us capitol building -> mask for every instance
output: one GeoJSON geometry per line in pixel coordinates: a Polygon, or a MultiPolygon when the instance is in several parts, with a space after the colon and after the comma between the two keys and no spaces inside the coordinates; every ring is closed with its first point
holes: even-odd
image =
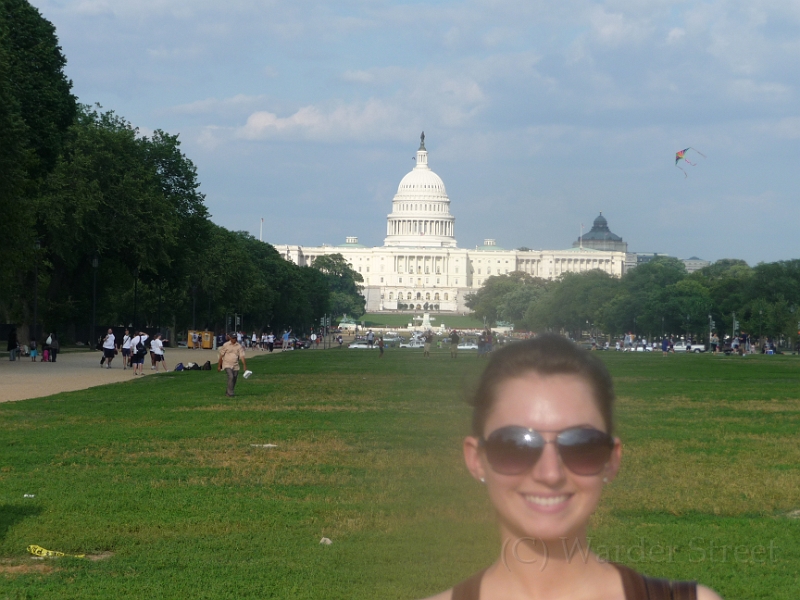
{"type": "MultiPolygon", "coordinates": [[[[423,133],[416,157],[416,166],[400,181],[387,222],[386,235],[383,246],[370,248],[359,244],[357,237],[347,237],[344,245],[311,247],[292,245],[275,245],[278,252],[286,259],[300,266],[310,265],[321,255],[341,254],[363,278],[363,292],[367,312],[388,312],[401,310],[426,310],[459,313],[468,312],[465,302],[468,296],[478,290],[489,277],[519,271],[544,279],[554,279],[565,273],[599,269],[615,276],[621,276],[625,270],[627,245],[616,235],[613,244],[603,244],[601,249],[594,248],[590,234],[575,247],[559,251],[507,250],[496,245],[495,240],[485,239],[483,245],[472,249],[458,248],[455,236],[455,218],[450,211],[450,202],[443,180],[429,168],[423,133]]],[[[594,223],[608,231],[606,219],[601,216],[594,223]]]]}

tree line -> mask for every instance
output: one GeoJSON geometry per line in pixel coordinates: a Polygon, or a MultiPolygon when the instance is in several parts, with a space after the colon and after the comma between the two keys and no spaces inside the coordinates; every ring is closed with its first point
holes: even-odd
{"type": "Polygon", "coordinates": [[[247,233],[230,231],[211,222],[194,164],[181,150],[178,136],[158,130],[148,137],[115,112],[79,103],[65,74],[65,61],[53,25],[25,0],[0,0],[0,236],[3,241],[0,265],[0,318],[26,327],[37,321],[39,333],[59,327],[64,338],[74,337],[91,323],[145,327],[225,327],[227,315],[241,314],[248,329],[293,327],[297,331],[308,330],[335,307],[358,308],[360,276],[345,263],[335,273],[295,265],[281,257],[274,247],[260,242],[247,233]]]}
{"type": "Polygon", "coordinates": [[[679,259],[659,257],[616,278],[598,270],[581,273],[569,273],[554,281],[547,281],[519,272],[489,278],[484,286],[466,302],[477,318],[486,318],[487,322],[509,321],[518,329],[537,331],[551,330],[567,332],[577,338],[586,332],[615,336],[630,332],[652,339],[663,334],[676,336],[687,335],[697,339],[707,339],[712,322],[720,337],[745,332],[753,336],[782,339],[788,344],[797,337],[800,324],[800,260],[761,263],[754,267],[739,259],[722,259],[689,275],[679,259]]]}

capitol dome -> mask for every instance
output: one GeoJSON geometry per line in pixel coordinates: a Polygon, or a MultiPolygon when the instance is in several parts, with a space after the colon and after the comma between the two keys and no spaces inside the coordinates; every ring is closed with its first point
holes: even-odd
{"type": "Polygon", "coordinates": [[[443,180],[428,167],[428,157],[424,142],[424,131],[416,158],[416,167],[402,178],[393,201],[392,213],[388,214],[385,246],[422,247],[457,247],[454,235],[454,218],[449,211],[449,200],[443,180]]]}
{"type": "Polygon", "coordinates": [[[416,198],[447,199],[447,195],[443,180],[426,165],[422,166],[417,166],[402,179],[398,187],[397,194],[405,197],[416,198]]]}

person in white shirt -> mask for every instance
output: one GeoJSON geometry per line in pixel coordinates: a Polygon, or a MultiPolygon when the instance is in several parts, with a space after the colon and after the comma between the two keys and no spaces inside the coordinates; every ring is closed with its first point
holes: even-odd
{"type": "Polygon", "coordinates": [[[130,365],[131,347],[131,338],[129,334],[129,330],[125,329],[122,345],[123,367],[124,371],[130,365]]]}
{"type": "Polygon", "coordinates": [[[145,332],[141,331],[131,340],[131,360],[133,368],[133,375],[143,375],[143,365],[145,356],[147,353],[147,347],[146,343],[149,337],[145,332]]]}
{"type": "Polygon", "coordinates": [[[275,336],[271,331],[267,336],[267,347],[269,352],[273,352],[274,348],[275,340],[275,336]]]}
{"type": "Polygon", "coordinates": [[[166,372],[168,369],[165,360],[163,344],[160,333],[157,333],[150,344],[151,350],[151,357],[155,365],[155,370],[159,370],[157,369],[159,362],[163,367],[166,372]]]}
{"type": "Polygon", "coordinates": [[[101,359],[100,364],[101,369],[107,360],[107,368],[111,369],[111,363],[116,353],[115,337],[112,329],[110,327],[107,334],[103,340],[103,356],[101,359]]]}

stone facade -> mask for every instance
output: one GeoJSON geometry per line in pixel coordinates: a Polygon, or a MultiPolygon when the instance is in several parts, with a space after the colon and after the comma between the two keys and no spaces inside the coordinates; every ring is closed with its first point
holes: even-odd
{"type": "Polygon", "coordinates": [[[458,248],[455,236],[455,218],[450,212],[450,201],[443,182],[428,166],[428,155],[423,142],[417,152],[416,167],[402,179],[392,203],[392,211],[387,218],[387,234],[382,247],[367,247],[359,244],[357,237],[348,237],[345,244],[308,247],[293,245],[275,245],[285,259],[300,265],[311,265],[318,256],[340,253],[364,279],[364,294],[369,312],[413,310],[427,310],[460,313],[468,312],[465,302],[468,296],[478,290],[489,277],[519,271],[546,279],[554,279],[565,273],[599,269],[618,277],[624,273],[626,256],[625,251],[607,251],[586,247],[580,247],[557,251],[508,250],[497,246],[494,240],[485,240],[483,245],[474,249],[458,248]]]}

